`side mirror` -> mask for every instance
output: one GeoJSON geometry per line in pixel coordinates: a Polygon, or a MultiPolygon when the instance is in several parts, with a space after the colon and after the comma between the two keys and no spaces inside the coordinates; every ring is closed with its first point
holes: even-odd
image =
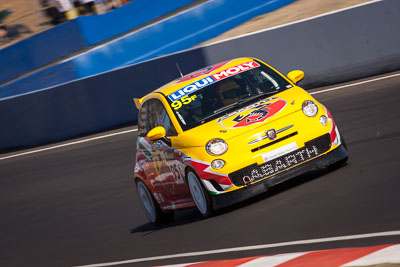
{"type": "Polygon", "coordinates": [[[295,84],[300,81],[304,78],[304,72],[300,70],[292,70],[294,71],[290,71],[287,75],[287,78],[295,84]]]}
{"type": "Polygon", "coordinates": [[[166,131],[164,127],[162,126],[158,126],[149,131],[147,135],[147,138],[152,141],[160,139],[165,137],[166,135],[166,131]]]}

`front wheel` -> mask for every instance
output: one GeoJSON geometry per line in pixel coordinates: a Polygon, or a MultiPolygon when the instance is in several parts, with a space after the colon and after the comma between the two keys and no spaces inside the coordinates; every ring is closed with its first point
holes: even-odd
{"type": "Polygon", "coordinates": [[[213,211],[211,199],[208,193],[201,182],[197,176],[193,171],[189,170],[187,174],[187,178],[190,191],[193,199],[196,205],[196,206],[202,215],[202,216],[207,217],[211,216],[213,211]]]}
{"type": "Polygon", "coordinates": [[[137,194],[141,205],[145,214],[149,221],[155,225],[159,225],[173,220],[174,214],[173,212],[167,214],[162,212],[158,204],[146,186],[142,181],[138,181],[137,184],[137,194]]]}

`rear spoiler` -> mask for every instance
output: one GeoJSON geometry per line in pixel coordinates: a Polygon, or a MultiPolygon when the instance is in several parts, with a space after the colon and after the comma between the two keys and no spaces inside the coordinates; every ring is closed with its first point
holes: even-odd
{"type": "Polygon", "coordinates": [[[136,98],[132,99],[134,100],[135,105],[138,110],[140,109],[142,101],[142,99],[136,98]]]}

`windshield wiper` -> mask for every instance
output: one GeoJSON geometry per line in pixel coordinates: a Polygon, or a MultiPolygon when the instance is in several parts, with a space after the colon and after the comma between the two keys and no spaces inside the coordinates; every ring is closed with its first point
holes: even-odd
{"type": "Polygon", "coordinates": [[[243,98],[241,103],[245,103],[257,98],[260,98],[267,95],[272,95],[277,93],[278,92],[280,91],[278,90],[277,90],[270,92],[266,92],[256,95],[254,95],[248,98],[244,99],[243,98]]]}
{"type": "Polygon", "coordinates": [[[225,106],[213,111],[213,113],[201,119],[204,121],[216,115],[217,114],[230,109],[236,106],[239,106],[252,100],[256,98],[262,97],[268,95],[272,95],[278,92],[278,90],[271,92],[265,92],[261,94],[255,95],[248,98],[243,99],[239,99],[239,100],[226,106],[225,106]]]}
{"type": "Polygon", "coordinates": [[[225,106],[213,111],[213,114],[216,114],[224,111],[240,104],[242,100],[240,98],[239,100],[226,106],[225,106]]]}
{"type": "Polygon", "coordinates": [[[207,120],[212,117],[213,117],[218,113],[220,113],[227,110],[240,104],[242,100],[239,100],[237,101],[226,106],[225,106],[213,111],[212,113],[205,117],[200,120],[204,121],[207,120]]]}
{"type": "Polygon", "coordinates": [[[226,106],[220,108],[214,111],[213,110],[213,114],[216,114],[224,111],[236,106],[240,105],[244,103],[246,103],[254,99],[263,97],[264,96],[268,95],[272,95],[278,92],[278,90],[276,90],[272,92],[266,92],[243,99],[239,99],[239,100],[226,106]]]}

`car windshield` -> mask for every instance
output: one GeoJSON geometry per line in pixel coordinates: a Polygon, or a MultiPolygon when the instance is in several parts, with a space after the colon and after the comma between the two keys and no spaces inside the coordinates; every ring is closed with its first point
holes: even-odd
{"type": "Polygon", "coordinates": [[[218,81],[214,81],[214,79],[207,77],[199,81],[193,85],[189,85],[190,89],[197,86],[191,93],[184,93],[185,89],[179,90],[171,97],[172,94],[168,96],[168,100],[183,130],[185,131],[227,114],[235,110],[240,107],[249,105],[255,102],[292,87],[283,77],[268,67],[261,63],[252,63],[257,64],[249,69],[245,69],[245,64],[240,73],[226,77],[218,81]],[[200,85],[204,86],[199,89],[200,85]]]}

